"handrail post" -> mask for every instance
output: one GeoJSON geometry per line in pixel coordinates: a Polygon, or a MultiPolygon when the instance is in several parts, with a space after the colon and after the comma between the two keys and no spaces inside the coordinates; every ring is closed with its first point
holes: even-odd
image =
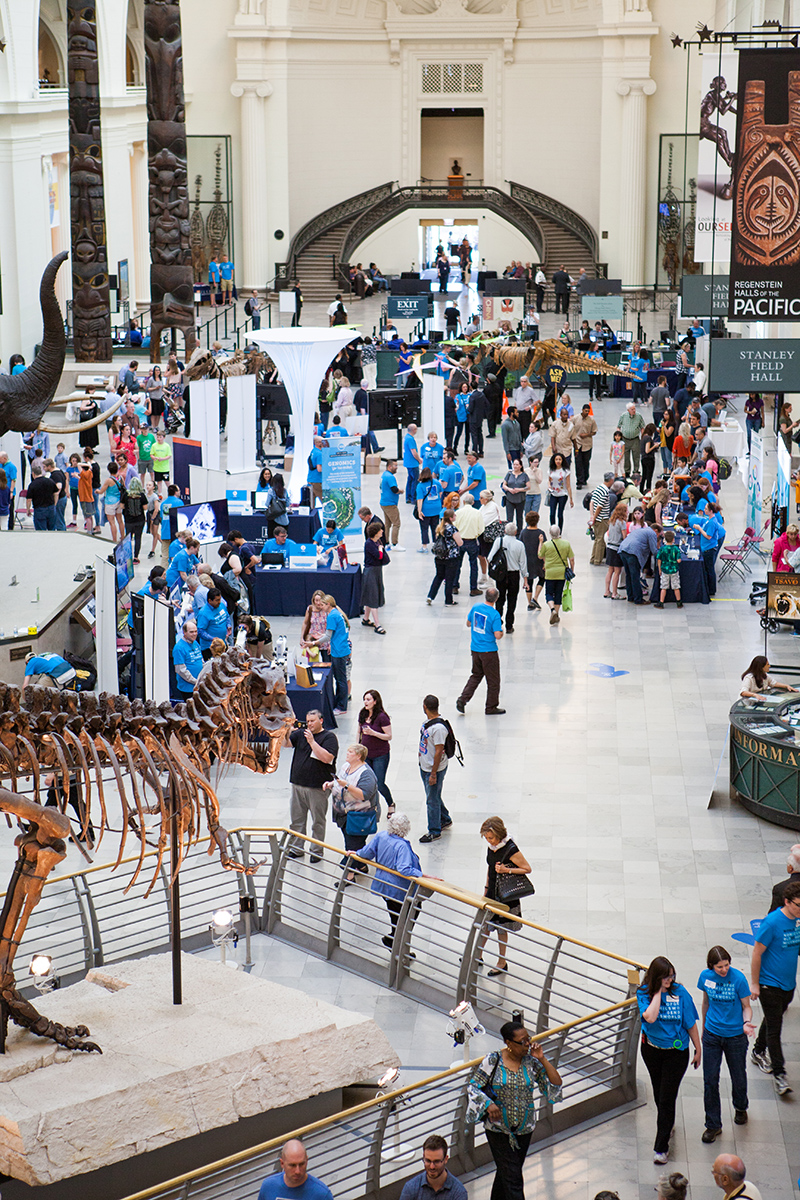
{"type": "Polygon", "coordinates": [[[536,1028],[537,1033],[543,1032],[548,1028],[549,1020],[549,1012],[555,972],[559,953],[564,939],[559,936],[553,950],[545,976],[542,988],[536,1028]]]}
{"type": "Polygon", "coordinates": [[[101,933],[93,899],[87,878],[81,873],[71,878],[72,885],[80,913],[84,945],[84,957],[85,967],[87,971],[97,966],[103,965],[104,960],[101,933]]]}
{"type": "Polygon", "coordinates": [[[466,1001],[474,1004],[476,1000],[479,963],[479,958],[486,939],[485,930],[492,915],[485,909],[476,910],[465,944],[456,990],[456,1004],[466,1001]]]}
{"type": "Polygon", "coordinates": [[[265,890],[261,921],[261,928],[268,934],[272,932],[281,914],[281,907],[283,880],[288,851],[294,839],[286,832],[280,844],[275,835],[271,834],[270,839],[272,851],[272,864],[265,890]]]}
{"type": "Polygon", "coordinates": [[[389,988],[400,991],[402,980],[408,971],[405,961],[410,951],[410,944],[417,915],[424,897],[417,881],[413,879],[403,900],[390,955],[389,988]]]}
{"type": "Polygon", "coordinates": [[[346,865],[342,871],[336,886],[333,900],[326,945],[326,958],[330,960],[335,949],[341,945],[340,932],[342,909],[345,889],[347,885],[347,876],[355,866],[348,854],[346,865]]]}
{"type": "Polygon", "coordinates": [[[365,1181],[364,1200],[376,1200],[379,1194],[381,1181],[381,1154],[385,1139],[390,1116],[396,1109],[397,1101],[388,1101],[383,1104],[375,1126],[369,1150],[365,1175],[365,1181]]]}

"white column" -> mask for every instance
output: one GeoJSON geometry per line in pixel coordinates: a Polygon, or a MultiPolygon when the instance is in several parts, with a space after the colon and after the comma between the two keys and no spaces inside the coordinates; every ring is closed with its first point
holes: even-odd
{"type": "Polygon", "coordinates": [[[269,233],[265,203],[267,186],[264,99],[272,94],[273,89],[269,81],[253,82],[236,81],[231,86],[231,94],[241,100],[241,177],[243,244],[241,251],[242,267],[238,275],[238,289],[241,295],[245,288],[263,287],[267,278],[269,233]]]}
{"type": "Polygon", "coordinates": [[[622,166],[620,178],[620,206],[623,249],[621,257],[622,285],[640,285],[644,283],[644,251],[646,218],[645,209],[647,160],[646,155],[646,97],[656,92],[656,84],[652,79],[620,80],[616,90],[623,97],[621,130],[622,166]]]}

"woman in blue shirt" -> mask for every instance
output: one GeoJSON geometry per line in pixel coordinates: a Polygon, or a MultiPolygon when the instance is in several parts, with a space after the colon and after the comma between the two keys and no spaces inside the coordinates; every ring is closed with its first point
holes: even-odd
{"type": "Polygon", "coordinates": [[[701,1048],[696,1007],[687,990],[675,981],[675,969],[666,957],[658,956],[650,963],[642,986],[638,988],[636,996],[642,1019],[641,1053],[651,1079],[657,1111],[657,1128],[654,1146],[654,1164],[665,1164],[669,1157],[669,1140],[675,1121],[676,1102],[680,1085],[689,1063],[689,1041],[694,1046],[693,1065],[696,1070],[701,1060],[701,1048]]]}
{"type": "Polygon", "coordinates": [[[748,1037],[755,1034],[750,1001],[751,988],[746,976],[732,965],[728,951],[723,946],[714,946],[708,951],[706,969],[701,972],[697,986],[703,995],[702,1005],[703,1027],[702,1041],[703,1053],[705,1127],[701,1141],[712,1144],[722,1131],[722,1120],[719,1087],[721,1062],[724,1054],[730,1073],[736,1125],[747,1124],[748,1099],[746,1065],[748,1037]]]}
{"type": "Polygon", "coordinates": [[[430,468],[426,467],[421,470],[416,490],[416,513],[420,524],[421,542],[420,552],[426,552],[429,545],[429,533],[432,540],[438,522],[441,510],[441,498],[443,493],[441,485],[433,476],[430,468]]]}
{"type": "Polygon", "coordinates": [[[700,546],[709,593],[710,597],[715,595],[717,582],[715,568],[716,559],[725,537],[725,530],[718,505],[710,499],[706,505],[703,515],[703,520],[694,525],[700,537],[700,546]]]}
{"type": "Polygon", "coordinates": [[[383,898],[389,913],[392,934],[382,937],[382,943],[390,950],[392,946],[403,902],[414,878],[439,878],[422,874],[420,861],[408,840],[411,826],[409,818],[405,814],[396,812],[387,819],[387,829],[376,834],[359,852],[361,858],[374,861],[377,867],[370,890],[383,898]],[[389,870],[380,870],[384,866],[389,870]]]}

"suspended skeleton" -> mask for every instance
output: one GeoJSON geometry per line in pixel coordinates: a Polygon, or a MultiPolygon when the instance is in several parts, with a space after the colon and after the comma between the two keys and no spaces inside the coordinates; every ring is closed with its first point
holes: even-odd
{"type": "Polygon", "coordinates": [[[571,349],[558,339],[548,339],[527,344],[509,344],[492,340],[501,335],[484,332],[476,336],[477,362],[488,356],[500,365],[514,372],[521,371],[528,375],[543,376],[550,366],[559,366],[569,373],[592,372],[633,378],[630,372],[584,353],[571,349]]]}
{"type": "Polygon", "coordinates": [[[17,817],[24,831],[16,838],[18,857],[0,917],[0,994],[7,1015],[17,1024],[72,1050],[99,1050],[85,1026],[65,1027],[44,1018],[17,990],[13,967],[14,957],[49,873],[64,859],[71,826],[65,810],[72,786],[81,829],[74,839],[81,852],[94,820],[99,828],[98,847],[108,829],[111,805],[119,805],[121,819],[115,868],[121,864],[130,837],[139,844],[138,862],[126,891],[136,883],[144,867],[148,836],[155,839],[155,861],[145,896],[156,886],[169,848],[173,810],[177,814],[176,874],[191,847],[208,835],[210,855],[218,850],[223,868],[251,875],[262,863],[246,868],[230,856],[211,775],[212,763],[217,776],[231,764],[242,764],[257,772],[274,772],[286,737],[294,722],[282,670],[233,648],[218,658],[185,704],[142,702],[106,694],[72,693],[44,687],[15,688],[0,682],[0,784],[0,811],[17,817]],[[41,804],[44,772],[54,775],[55,808],[41,804]],[[157,818],[148,829],[146,817],[157,818]]]}

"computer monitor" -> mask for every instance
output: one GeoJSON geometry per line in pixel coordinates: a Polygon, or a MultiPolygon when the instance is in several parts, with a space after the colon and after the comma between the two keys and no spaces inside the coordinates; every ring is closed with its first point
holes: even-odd
{"type": "Polygon", "coordinates": [[[173,507],[169,511],[171,539],[175,537],[180,530],[188,528],[195,538],[202,544],[225,537],[230,527],[227,500],[206,501],[202,503],[178,508],[173,507]]]}
{"type": "Polygon", "coordinates": [[[631,331],[619,331],[617,334],[617,339],[619,343],[626,342],[633,342],[633,335],[631,331]]]}
{"type": "Polygon", "coordinates": [[[255,511],[264,511],[267,509],[270,497],[268,492],[254,492],[251,494],[252,498],[252,506],[255,511]]]}
{"type": "Polygon", "coordinates": [[[669,329],[660,331],[660,341],[670,343],[678,340],[677,332],[673,329],[669,329]]]}
{"type": "Polygon", "coordinates": [[[621,353],[620,358],[620,366],[626,365],[630,360],[631,356],[630,352],[626,351],[621,353]]]}

